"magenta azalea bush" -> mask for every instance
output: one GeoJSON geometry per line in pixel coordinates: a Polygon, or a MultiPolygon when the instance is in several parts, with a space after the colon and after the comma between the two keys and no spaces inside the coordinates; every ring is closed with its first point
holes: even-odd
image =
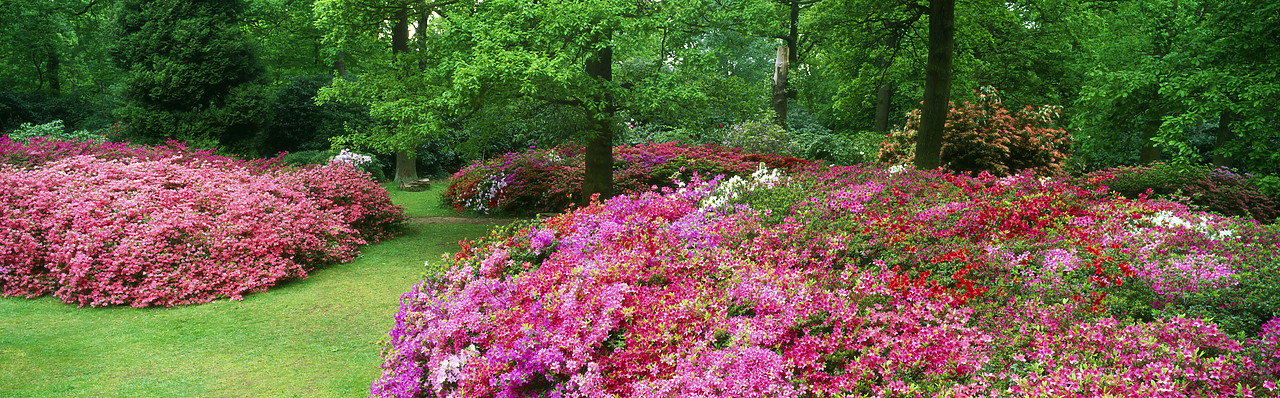
{"type": "MultiPolygon", "coordinates": [[[[510,214],[526,214],[563,211],[575,202],[580,193],[585,167],[582,147],[565,146],[549,149],[531,148],[524,152],[508,153],[492,159],[476,162],[452,175],[444,195],[446,204],[457,209],[466,209],[483,213],[498,212],[510,214]]],[[[673,174],[687,182],[693,174],[709,174],[746,175],[756,170],[758,165],[763,164],[790,169],[806,164],[804,160],[780,156],[745,153],[741,150],[709,144],[690,146],[669,142],[619,146],[614,148],[615,167],[613,180],[616,192],[643,192],[658,187],[674,187],[673,174]]]]}
{"type": "Polygon", "coordinates": [[[483,239],[465,243],[441,273],[422,281],[405,294],[384,354],[384,374],[371,385],[373,397],[523,397],[1134,396],[1170,397],[1273,396],[1280,373],[1280,308],[1266,303],[1280,288],[1276,275],[1280,246],[1277,229],[1248,220],[1191,212],[1178,202],[1119,198],[1104,187],[1090,190],[1031,175],[966,177],[932,171],[837,167],[808,169],[790,176],[761,169],[750,178],[694,180],[682,187],[621,196],[545,220],[500,229],[483,239]],[[1222,317],[1194,316],[1206,306],[1222,317]]]}
{"type": "MultiPolygon", "coordinates": [[[[90,154],[73,155],[21,166],[0,164],[0,290],[3,296],[37,297],[50,294],[70,304],[93,305],[168,306],[201,303],[220,298],[241,299],[244,294],[261,291],[285,279],[305,277],[310,269],[322,264],[352,260],[359,246],[391,236],[395,224],[403,220],[402,209],[391,203],[384,189],[363,172],[341,162],[295,169],[240,167],[244,163],[199,152],[173,157],[116,157],[114,151],[104,159],[90,154]]],[[[121,150],[126,152],[159,153],[176,150],[171,147],[121,150]]],[[[45,143],[23,150],[35,153],[45,143]]]]}

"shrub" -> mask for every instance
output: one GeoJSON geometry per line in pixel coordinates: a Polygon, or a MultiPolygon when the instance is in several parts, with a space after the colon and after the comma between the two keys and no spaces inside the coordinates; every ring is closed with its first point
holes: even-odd
{"type": "Polygon", "coordinates": [[[726,131],[721,145],[731,148],[740,148],[747,153],[769,154],[783,156],[803,156],[806,148],[801,146],[788,130],[770,121],[757,119],[748,121],[730,126],[726,131]]]}
{"type": "Polygon", "coordinates": [[[68,132],[61,120],[56,120],[42,125],[34,125],[30,123],[26,123],[8,134],[10,140],[29,140],[37,137],[48,139],[64,141],[87,142],[102,142],[108,140],[105,135],[82,130],[72,132],[68,132]]]}
{"type": "Polygon", "coordinates": [[[1137,198],[1141,195],[1150,194],[1162,197],[1183,198],[1197,208],[1223,215],[1248,217],[1263,223],[1272,223],[1280,214],[1275,201],[1261,191],[1252,175],[1239,173],[1228,168],[1215,169],[1207,166],[1156,164],[1151,166],[1132,166],[1113,168],[1095,172],[1084,177],[1096,179],[1101,176],[1112,176],[1106,183],[1110,189],[1129,198],[1137,198]]]}
{"type": "MultiPolygon", "coordinates": [[[[221,298],[240,299],[245,294],[261,291],[285,279],[305,277],[310,269],[326,263],[350,261],[362,244],[391,236],[394,225],[402,220],[401,210],[390,203],[385,191],[363,172],[341,163],[254,174],[233,162],[208,162],[179,157],[105,159],[84,155],[56,159],[29,169],[0,164],[0,224],[4,225],[0,238],[0,295],[34,297],[51,294],[65,302],[91,306],[128,305],[137,307],[194,304],[221,298]]],[[[173,151],[158,147],[155,152],[173,151]]]]}
{"type": "Polygon", "coordinates": [[[1194,300],[1196,292],[1216,289],[1220,298],[1269,293],[1236,279],[1280,253],[1279,236],[1252,221],[1193,212],[1173,201],[1119,198],[1104,188],[1091,189],[1029,174],[1002,177],[868,167],[811,168],[786,176],[760,170],[750,179],[692,177],[686,186],[620,196],[541,221],[506,228],[463,246],[439,275],[431,275],[405,294],[384,357],[384,374],[372,384],[373,397],[448,396],[933,396],[1041,395],[1141,396],[1164,390],[1173,396],[1266,395],[1277,379],[1276,320],[1252,327],[1262,333],[1233,339],[1212,319],[1175,316],[1161,311],[1194,300]]]}
{"type": "Polygon", "coordinates": [[[12,140],[5,136],[0,136],[0,164],[6,164],[22,168],[39,167],[45,163],[81,155],[90,155],[100,159],[120,159],[129,158],[155,160],[170,158],[181,164],[206,164],[210,167],[242,168],[256,175],[280,169],[285,166],[280,161],[281,157],[249,160],[244,160],[214,154],[215,150],[200,150],[189,148],[186,144],[174,141],[167,141],[163,146],[134,146],[127,142],[78,142],[38,137],[26,141],[12,140]]]}
{"type": "MultiPolygon", "coordinates": [[[[971,103],[966,101],[959,108],[952,103],[944,129],[941,161],[951,170],[965,172],[988,172],[998,176],[1007,175],[1029,169],[1039,170],[1042,174],[1061,175],[1070,143],[1070,136],[1066,131],[1053,125],[1053,119],[1059,115],[1059,107],[1049,106],[1038,108],[1029,106],[1013,114],[1003,107],[995,89],[985,87],[974,91],[978,101],[971,103]]],[[[879,154],[880,161],[892,164],[913,163],[915,142],[921,116],[918,109],[908,113],[906,126],[894,129],[883,144],[879,154]]]]}
{"type": "MultiPolygon", "coordinates": [[[[490,160],[476,162],[452,175],[445,192],[445,203],[457,209],[467,209],[484,213],[495,211],[510,214],[528,214],[542,212],[559,212],[569,207],[580,193],[585,164],[582,159],[583,151],[580,147],[566,146],[548,150],[532,148],[524,152],[506,154],[490,160]]],[[[673,176],[686,183],[694,175],[743,175],[751,173],[761,163],[789,169],[797,168],[808,162],[800,159],[756,154],[744,154],[739,150],[710,144],[691,146],[670,143],[648,143],[615,147],[614,185],[617,192],[650,190],[656,187],[675,187],[673,176]]]]}

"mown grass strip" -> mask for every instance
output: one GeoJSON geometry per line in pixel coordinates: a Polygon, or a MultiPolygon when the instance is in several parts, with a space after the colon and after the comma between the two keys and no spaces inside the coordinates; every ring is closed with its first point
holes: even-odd
{"type": "MultiPolygon", "coordinates": [[[[380,374],[379,342],[393,325],[399,297],[430,268],[424,267],[424,259],[436,266],[441,255],[456,250],[458,240],[483,236],[492,226],[452,224],[405,224],[406,235],[367,247],[357,260],[314,271],[308,279],[291,281],[237,301],[219,300],[209,304],[169,308],[77,308],[47,296],[36,300],[0,297],[0,397],[350,397],[367,395],[370,382],[380,374]]],[[[419,211],[423,204],[397,202],[419,211]]],[[[428,191],[408,194],[437,198],[428,191]]]]}

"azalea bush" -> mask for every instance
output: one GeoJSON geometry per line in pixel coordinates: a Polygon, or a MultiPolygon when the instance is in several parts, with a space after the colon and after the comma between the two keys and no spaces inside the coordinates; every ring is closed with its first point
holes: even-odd
{"type": "Polygon", "coordinates": [[[1255,176],[1224,167],[1216,168],[1205,166],[1160,163],[1148,166],[1125,166],[1093,172],[1090,176],[1109,175],[1115,177],[1106,183],[1114,191],[1130,198],[1136,198],[1140,195],[1149,194],[1164,197],[1179,197],[1200,209],[1224,215],[1250,217],[1263,223],[1272,223],[1280,214],[1280,209],[1273,198],[1263,192],[1255,176]]]}
{"type": "MultiPolygon", "coordinates": [[[[395,225],[403,220],[402,209],[392,204],[383,188],[362,172],[345,163],[265,171],[260,168],[242,167],[246,163],[198,152],[182,156],[162,157],[154,154],[177,150],[172,146],[146,149],[110,147],[107,159],[91,155],[57,156],[36,166],[0,165],[0,292],[5,296],[37,297],[50,294],[68,303],[93,306],[128,305],[137,307],[194,304],[221,298],[240,299],[246,294],[261,291],[286,279],[305,277],[309,270],[321,265],[352,260],[360,246],[393,235],[395,225]],[[145,153],[146,157],[116,156],[122,153],[145,153]]],[[[35,143],[28,153],[54,145],[49,143],[35,143]]]]}
{"type": "Polygon", "coordinates": [[[0,136],[0,163],[21,168],[38,167],[48,162],[80,155],[91,155],[100,159],[147,159],[154,160],[172,158],[178,163],[191,164],[205,164],[211,167],[234,168],[243,168],[255,174],[260,174],[286,167],[280,160],[285,154],[272,158],[245,160],[215,154],[213,150],[204,150],[189,148],[186,144],[171,140],[160,146],[139,146],[124,142],[100,142],[67,140],[56,138],[38,137],[27,139],[17,139],[6,136],[0,136]]]}
{"type": "MultiPolygon", "coordinates": [[[[550,149],[530,148],[523,152],[512,152],[488,160],[478,161],[452,175],[444,193],[446,206],[486,213],[526,214],[562,211],[578,200],[585,168],[583,148],[576,146],[563,146],[550,149]]],[[[745,175],[755,171],[759,163],[778,168],[795,169],[809,162],[801,159],[765,154],[754,154],[710,144],[690,146],[669,142],[617,146],[613,150],[615,162],[613,179],[616,192],[638,192],[660,187],[674,187],[677,180],[687,182],[693,175],[745,175]]]]}
{"type": "MultiPolygon", "coordinates": [[[[987,172],[1000,176],[1012,174],[1032,168],[1043,174],[1062,175],[1070,144],[1070,134],[1053,123],[1060,113],[1060,107],[1048,105],[1039,108],[1031,106],[1012,112],[1005,108],[996,90],[990,86],[974,90],[977,101],[951,105],[943,130],[941,161],[950,170],[964,172],[987,172]]],[[[908,112],[905,126],[894,128],[883,143],[879,155],[879,161],[890,164],[908,164],[914,161],[914,152],[921,116],[920,109],[908,112]]]]}
{"type": "Polygon", "coordinates": [[[498,229],[484,239],[463,242],[458,254],[442,259],[445,271],[419,282],[405,294],[384,354],[384,374],[372,384],[372,397],[573,397],[1059,396],[1271,396],[1280,373],[1280,308],[1259,300],[1276,290],[1244,280],[1273,270],[1280,246],[1276,230],[1246,219],[1194,212],[1174,201],[1122,198],[1102,187],[1087,188],[1030,174],[960,176],[936,171],[888,170],[872,167],[814,168],[788,174],[758,168],[748,177],[693,178],[669,188],[617,197],[553,217],[498,229]],[[1213,317],[1195,315],[1203,307],[1215,307],[1213,317]],[[1241,315],[1223,325],[1216,314],[1241,315]],[[1256,303],[1233,298],[1258,296],[1256,303]]]}

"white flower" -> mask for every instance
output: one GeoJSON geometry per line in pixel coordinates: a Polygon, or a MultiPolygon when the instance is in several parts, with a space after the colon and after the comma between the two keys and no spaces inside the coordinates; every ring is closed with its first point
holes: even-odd
{"type": "Polygon", "coordinates": [[[886,170],[890,173],[895,174],[905,171],[907,165],[901,164],[900,165],[896,165],[889,168],[886,170]]]}
{"type": "Polygon", "coordinates": [[[752,173],[749,180],[736,176],[720,183],[710,195],[702,201],[701,207],[705,209],[723,207],[733,200],[738,198],[742,192],[753,191],[762,186],[770,188],[776,186],[779,182],[784,181],[784,176],[779,170],[771,169],[761,164],[756,171],[752,173]]]}
{"type": "Polygon", "coordinates": [[[355,168],[372,161],[371,157],[367,155],[363,155],[344,149],[339,154],[330,159],[330,162],[341,162],[349,164],[355,168]]]}

